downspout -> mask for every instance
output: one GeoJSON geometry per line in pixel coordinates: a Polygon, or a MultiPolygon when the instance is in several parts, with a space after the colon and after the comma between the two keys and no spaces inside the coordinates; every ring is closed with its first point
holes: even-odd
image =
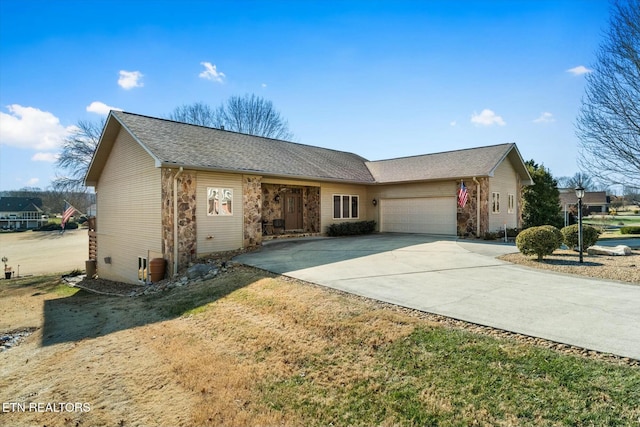
{"type": "Polygon", "coordinates": [[[174,238],[173,245],[174,243],[174,259],[173,274],[177,276],[178,270],[178,198],[177,200],[178,192],[178,179],[183,172],[183,167],[180,167],[173,180],[173,200],[174,238]]]}
{"type": "Polygon", "coordinates": [[[476,222],[477,225],[476,230],[476,237],[479,238],[480,236],[480,184],[474,175],[473,180],[477,185],[476,192],[476,199],[477,197],[476,204],[477,217],[476,222]]]}

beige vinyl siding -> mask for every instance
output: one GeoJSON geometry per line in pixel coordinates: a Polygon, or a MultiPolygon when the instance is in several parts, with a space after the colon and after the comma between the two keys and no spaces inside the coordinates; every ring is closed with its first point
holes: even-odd
{"type": "Polygon", "coordinates": [[[506,158],[498,167],[495,172],[494,176],[490,178],[489,192],[488,196],[489,204],[489,231],[497,231],[503,229],[505,223],[508,228],[513,228],[517,227],[518,198],[517,193],[517,175],[510,161],[506,158]],[[496,192],[500,194],[500,213],[492,213],[492,194],[496,192]],[[508,212],[509,193],[514,195],[515,201],[514,209],[512,213],[508,212]]]}
{"type": "Polygon", "coordinates": [[[138,275],[138,256],[146,257],[148,252],[161,253],[162,249],[161,214],[161,170],[155,167],[154,160],[125,130],[121,129],[96,186],[97,210],[97,265],[99,277],[109,280],[136,283],[138,275]],[[104,262],[104,257],[111,257],[111,265],[104,262]]]}
{"type": "Polygon", "coordinates": [[[359,185],[332,183],[320,183],[321,191],[321,232],[325,233],[328,226],[335,223],[364,221],[368,219],[368,212],[371,205],[371,201],[367,194],[367,187],[359,185]],[[339,195],[358,196],[358,218],[333,219],[333,195],[339,195]]]}
{"type": "Polygon", "coordinates": [[[240,249],[243,245],[243,196],[242,175],[208,172],[197,172],[197,187],[196,191],[197,251],[199,256],[214,252],[240,249]],[[232,215],[226,216],[221,215],[207,216],[207,191],[208,187],[219,188],[229,188],[233,190],[232,207],[232,215]]]}
{"type": "Polygon", "coordinates": [[[387,199],[423,198],[444,197],[455,197],[457,193],[457,183],[454,181],[436,181],[438,182],[420,183],[409,183],[388,185],[368,186],[368,198],[369,216],[367,219],[376,221],[378,231],[380,224],[380,199],[387,199]],[[373,207],[372,200],[375,198],[378,202],[377,206],[373,207]]]}

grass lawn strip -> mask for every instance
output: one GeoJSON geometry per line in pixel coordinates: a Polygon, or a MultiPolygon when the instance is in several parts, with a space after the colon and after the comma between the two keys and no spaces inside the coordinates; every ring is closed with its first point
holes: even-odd
{"type": "Polygon", "coordinates": [[[118,425],[352,425],[632,425],[640,420],[640,368],[614,360],[598,360],[548,349],[519,340],[490,336],[432,320],[423,314],[243,267],[228,275],[151,296],[135,298],[115,298],[79,292],[65,296],[56,277],[13,280],[0,288],[0,331],[9,330],[4,314],[11,316],[13,327],[38,326],[51,331],[57,341],[43,347],[37,331],[17,347],[0,354],[0,400],[11,402],[35,392],[38,401],[57,401],[81,398],[96,405],[91,412],[68,414],[0,414],[0,420],[11,425],[118,425]],[[60,300],[70,309],[69,316],[91,314],[83,317],[84,339],[45,327],[37,304],[60,300]],[[29,304],[32,312],[20,315],[29,304]],[[78,370],[83,368],[88,375],[78,376],[78,370]]]}

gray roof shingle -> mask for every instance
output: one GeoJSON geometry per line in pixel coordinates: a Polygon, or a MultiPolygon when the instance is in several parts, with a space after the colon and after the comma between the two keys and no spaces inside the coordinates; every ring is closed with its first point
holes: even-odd
{"type": "Polygon", "coordinates": [[[516,147],[514,143],[498,145],[407,157],[368,162],[366,164],[377,182],[387,183],[413,181],[432,180],[478,176],[492,176],[494,170],[507,155],[516,147]]]}
{"type": "Polygon", "coordinates": [[[362,157],[352,153],[216,129],[112,110],[102,135],[100,143],[85,179],[87,185],[95,185],[100,175],[120,126],[124,127],[149,153],[155,160],[157,166],[173,167],[180,166],[193,169],[252,173],[267,176],[279,176],[367,184],[377,184],[464,178],[478,176],[492,176],[497,166],[508,157],[525,185],[532,184],[531,178],[514,143],[378,161],[368,161],[362,157]]]}
{"type": "Polygon", "coordinates": [[[374,183],[373,178],[365,164],[366,159],[355,154],[295,143],[221,130],[122,112],[111,112],[126,129],[161,163],[167,165],[171,164],[211,170],[242,171],[267,175],[290,176],[368,183],[374,183]]]}

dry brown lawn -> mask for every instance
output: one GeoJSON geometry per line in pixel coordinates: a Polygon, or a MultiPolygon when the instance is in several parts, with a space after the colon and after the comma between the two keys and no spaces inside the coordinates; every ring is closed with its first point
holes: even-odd
{"type": "Polygon", "coordinates": [[[0,403],[38,403],[75,402],[89,404],[89,412],[0,412],[0,426],[153,426],[390,425],[460,425],[571,424],[583,422],[599,424],[601,420],[628,421],[640,417],[640,409],[632,403],[639,397],[640,370],[619,361],[599,361],[566,355],[516,340],[496,339],[437,322],[416,313],[244,267],[238,267],[214,279],[154,295],[133,298],[111,297],[70,289],[51,276],[0,282],[0,333],[33,326],[38,329],[19,345],[0,353],[0,403]]]}
{"type": "Polygon", "coordinates": [[[71,296],[46,289],[0,287],[0,331],[36,326],[38,330],[21,344],[0,354],[0,402],[81,402],[90,404],[90,411],[83,413],[0,413],[0,425],[70,425],[93,426],[139,425],[190,426],[303,425],[295,413],[287,413],[262,405],[256,397],[256,384],[267,378],[308,375],[318,382],[347,384],[367,375],[372,349],[406,335],[413,329],[406,319],[362,301],[355,304],[344,303],[347,297],[271,276],[258,270],[240,267],[217,283],[221,295],[208,294],[206,283],[175,291],[184,294],[179,298],[126,298],[99,296],[81,291],[71,296]],[[361,343],[334,360],[336,365],[322,372],[305,372],[306,359],[341,344],[347,346],[355,341],[361,343]],[[182,297],[195,309],[196,315],[174,316],[173,310],[182,297]],[[210,305],[206,310],[199,305],[207,300],[210,305]]]}

